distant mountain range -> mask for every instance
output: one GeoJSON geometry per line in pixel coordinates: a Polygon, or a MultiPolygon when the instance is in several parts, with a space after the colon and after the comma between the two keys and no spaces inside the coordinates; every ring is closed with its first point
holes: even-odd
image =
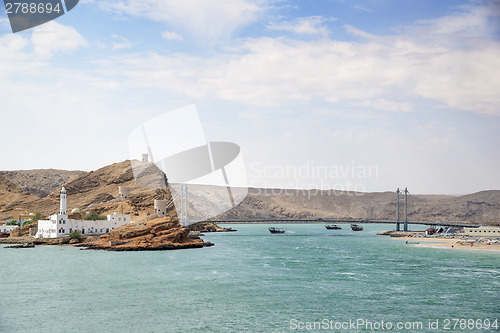
{"type": "MultiPolygon", "coordinates": [[[[49,215],[58,211],[60,188],[64,183],[68,193],[68,209],[79,208],[82,212],[92,210],[102,214],[109,214],[115,211],[126,214],[131,214],[133,220],[143,219],[153,212],[153,199],[170,199],[171,195],[166,185],[166,175],[151,163],[141,169],[143,180],[146,179],[149,186],[135,183],[132,165],[138,161],[123,161],[89,172],[57,170],[40,170],[0,171],[0,219],[12,218],[14,208],[19,207],[49,215]],[[130,186],[130,201],[119,202],[118,186],[130,186]]],[[[232,219],[277,217],[281,218],[359,218],[396,219],[396,196],[395,192],[361,193],[337,191],[265,189],[249,188],[247,197],[238,205],[218,217],[232,219]]],[[[408,195],[408,216],[409,220],[448,221],[460,221],[484,223],[500,223],[500,190],[489,190],[461,196],[441,195],[408,195]]],[[[211,213],[210,206],[215,207],[222,203],[222,197],[215,191],[206,191],[190,197],[189,206],[190,216],[203,216],[211,213]]],[[[400,217],[404,219],[404,198],[401,194],[400,209],[400,217]]],[[[170,215],[176,215],[173,208],[170,215]]]]}
{"type": "MultiPolygon", "coordinates": [[[[248,197],[235,208],[225,213],[221,218],[235,219],[242,218],[276,217],[283,218],[369,218],[385,220],[395,220],[397,197],[395,192],[362,193],[334,191],[269,190],[250,189],[248,197]]],[[[438,195],[408,195],[408,220],[445,221],[461,221],[483,223],[487,222],[500,223],[500,190],[491,190],[460,196],[438,195]]],[[[404,196],[400,194],[400,218],[404,221],[404,196]]]]}

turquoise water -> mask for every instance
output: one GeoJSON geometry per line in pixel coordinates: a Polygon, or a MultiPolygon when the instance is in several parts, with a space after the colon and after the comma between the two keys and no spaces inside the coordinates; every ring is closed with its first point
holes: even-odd
{"type": "MultiPolygon", "coordinates": [[[[326,327],[332,332],[378,331],[373,327],[382,321],[391,323],[422,322],[422,328],[401,331],[428,332],[429,320],[439,320],[439,331],[443,331],[446,319],[500,320],[500,252],[418,247],[407,245],[402,241],[374,235],[379,231],[388,229],[388,225],[366,225],[363,232],[351,232],[346,224],[343,230],[326,230],[322,224],[286,225],[286,235],[271,235],[267,229],[269,225],[231,225],[238,232],[207,234],[203,239],[216,243],[210,248],[155,252],[123,252],[83,251],[77,248],[40,246],[33,249],[0,249],[1,276],[3,284],[0,306],[0,332],[287,332],[328,321],[330,326],[316,327],[316,331],[326,327]],[[365,326],[336,329],[333,323],[345,322],[363,320],[372,322],[372,327],[365,326]]],[[[499,332],[494,329],[456,329],[455,332],[499,332]]]]}

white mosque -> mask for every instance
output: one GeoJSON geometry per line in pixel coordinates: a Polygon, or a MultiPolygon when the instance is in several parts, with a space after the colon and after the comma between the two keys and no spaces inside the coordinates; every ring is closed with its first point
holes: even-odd
{"type": "MultiPolygon", "coordinates": [[[[65,236],[75,230],[79,230],[83,234],[97,235],[104,234],[118,227],[130,222],[130,215],[119,215],[115,213],[112,215],[107,215],[107,220],[79,220],[69,219],[66,211],[67,195],[65,188],[63,186],[60,193],[60,210],[59,214],[50,215],[50,220],[38,220],[38,230],[35,237],[40,238],[55,238],[65,236]]],[[[128,198],[128,190],[127,192],[127,200],[128,198]]],[[[119,192],[122,192],[121,187],[119,192]]]]}

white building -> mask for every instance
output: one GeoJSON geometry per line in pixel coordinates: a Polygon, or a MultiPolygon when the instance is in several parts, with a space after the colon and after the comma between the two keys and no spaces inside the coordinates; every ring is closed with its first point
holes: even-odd
{"type": "Polygon", "coordinates": [[[13,230],[19,227],[18,225],[9,225],[3,224],[5,225],[0,225],[0,232],[5,233],[9,233],[13,230]]]}
{"type": "Polygon", "coordinates": [[[65,189],[63,185],[60,196],[60,214],[55,214],[50,216],[50,220],[38,220],[38,230],[35,237],[40,238],[53,238],[65,236],[75,230],[79,230],[83,234],[97,235],[104,234],[118,227],[130,222],[130,215],[119,215],[115,213],[112,215],[107,215],[107,220],[77,220],[69,219],[66,213],[66,203],[67,197],[65,189]]]}
{"type": "Polygon", "coordinates": [[[492,237],[500,237],[500,227],[498,226],[481,226],[477,228],[473,228],[465,227],[464,230],[464,234],[467,235],[471,236],[492,237]]]}

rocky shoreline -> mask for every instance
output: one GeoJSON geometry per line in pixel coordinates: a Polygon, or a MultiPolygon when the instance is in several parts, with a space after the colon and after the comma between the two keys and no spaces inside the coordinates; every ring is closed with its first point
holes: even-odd
{"type": "Polygon", "coordinates": [[[178,221],[170,217],[164,218],[159,218],[149,221],[133,222],[122,226],[113,230],[108,233],[101,236],[83,236],[80,240],[76,239],[72,239],[68,236],[54,239],[39,239],[27,236],[0,239],[0,244],[22,244],[31,243],[35,245],[73,245],[86,250],[131,251],[148,251],[171,250],[208,247],[215,245],[210,242],[206,242],[198,238],[189,237],[190,229],[180,225],[178,221]]]}
{"type": "Polygon", "coordinates": [[[200,222],[189,225],[189,229],[192,231],[197,231],[202,233],[211,232],[232,232],[237,231],[231,228],[223,228],[217,225],[216,223],[212,222],[200,222]]]}
{"type": "Polygon", "coordinates": [[[80,245],[94,241],[100,237],[98,236],[85,236],[80,240],[72,239],[68,236],[57,238],[36,238],[28,236],[15,237],[12,236],[8,238],[0,238],[0,244],[17,244],[32,243],[35,245],[76,245],[76,244],[80,245]]]}
{"type": "Polygon", "coordinates": [[[5,247],[7,248],[34,248],[35,246],[35,244],[31,242],[26,242],[26,243],[15,245],[5,247]]]}
{"type": "Polygon", "coordinates": [[[137,246],[104,246],[84,244],[79,244],[74,246],[82,247],[82,250],[95,250],[118,251],[116,252],[125,251],[153,251],[172,250],[176,250],[194,248],[199,248],[212,246],[215,244],[208,242],[204,242],[200,244],[164,244],[156,246],[149,246],[145,247],[137,246]]]}
{"type": "Polygon", "coordinates": [[[392,237],[413,237],[423,235],[425,235],[425,231],[397,231],[391,230],[393,231],[382,231],[376,234],[379,235],[384,235],[392,237]]]}
{"type": "Polygon", "coordinates": [[[500,252],[500,241],[497,239],[489,239],[486,237],[474,237],[455,235],[426,235],[424,231],[382,231],[376,235],[386,235],[395,238],[406,240],[406,244],[422,247],[447,248],[454,249],[481,250],[491,250],[496,252],[500,252]]]}

